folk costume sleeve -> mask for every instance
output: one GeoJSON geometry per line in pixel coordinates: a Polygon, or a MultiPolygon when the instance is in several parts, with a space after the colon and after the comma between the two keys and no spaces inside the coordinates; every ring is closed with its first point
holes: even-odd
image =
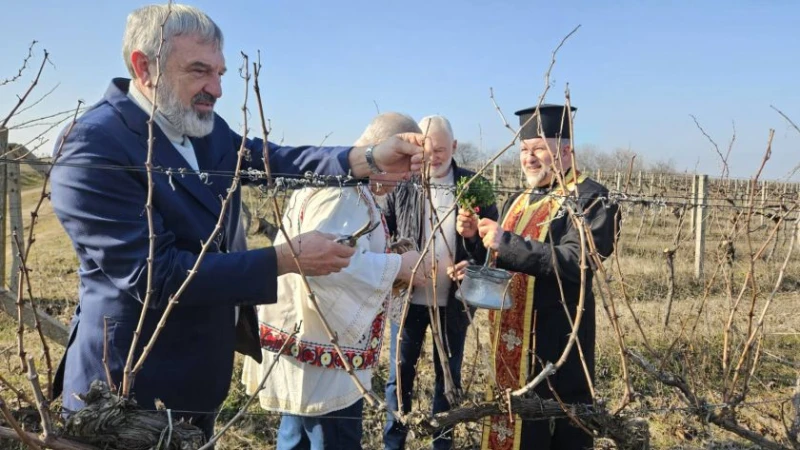
{"type": "Polygon", "coordinates": [[[387,253],[388,231],[369,193],[358,193],[356,188],[343,191],[336,189],[323,189],[311,196],[303,207],[303,218],[299,228],[301,233],[313,230],[342,235],[354,233],[366,223],[381,223],[375,230],[357,241],[356,250],[348,266],[339,272],[320,277],[308,277],[309,283],[316,296],[322,314],[343,342],[357,342],[368,333],[377,315],[384,306],[400,268],[400,254],[387,253]]]}

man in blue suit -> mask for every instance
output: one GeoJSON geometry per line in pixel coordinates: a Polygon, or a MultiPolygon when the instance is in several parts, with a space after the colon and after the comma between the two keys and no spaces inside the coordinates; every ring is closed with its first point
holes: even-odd
{"type": "MultiPolygon", "coordinates": [[[[160,6],[143,7],[129,15],[122,52],[131,77],[113,79],[104,97],[79,118],[69,134],[62,133],[54,148],[63,146],[58,164],[52,169],[52,208],[72,241],[79,260],[79,304],[72,321],[70,341],[56,377],[55,396],[61,394],[66,412],[78,410],[84,405],[79,398],[94,380],[107,380],[102,360],[106,342],[108,365],[113,384],[121,385],[124,366],[147,292],[150,233],[146,211],[148,180],[144,167],[148,146],[148,122],[153,100],[159,107],[154,119],[152,215],[154,247],[150,300],[134,355],[138,359],[171,298],[183,283],[220,217],[222,201],[230,185],[242,139],[212,108],[222,94],[220,81],[225,69],[222,32],[205,13],[184,5],[160,6]],[[161,55],[162,76],[155,82],[162,23],[165,41],[161,55]]],[[[254,305],[275,302],[279,274],[299,271],[286,244],[246,251],[240,223],[241,192],[237,189],[225,214],[223,226],[168,319],[144,365],[133,380],[131,395],[145,408],[152,409],[157,398],[169,409],[183,411],[210,436],[213,431],[214,412],[226,397],[231,380],[235,348],[260,359],[254,305]]],[[[422,159],[421,135],[398,135],[372,147],[283,147],[268,142],[269,165],[273,173],[369,176],[376,173],[417,171],[422,159]]],[[[334,242],[335,236],[312,231],[293,239],[299,265],[307,275],[325,275],[345,268],[355,250],[334,242]]],[[[243,169],[263,170],[263,140],[250,138],[244,142],[249,151],[243,169]]]]}

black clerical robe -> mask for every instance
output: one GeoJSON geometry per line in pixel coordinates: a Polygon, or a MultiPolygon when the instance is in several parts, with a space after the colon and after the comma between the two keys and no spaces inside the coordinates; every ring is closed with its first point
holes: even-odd
{"type": "MultiPolygon", "coordinates": [[[[502,208],[501,217],[504,231],[495,266],[514,272],[510,287],[514,305],[510,310],[489,312],[494,350],[494,379],[501,388],[518,389],[536,376],[548,362],[555,364],[567,345],[572,328],[565,312],[565,304],[569,311],[571,319],[575,321],[581,288],[581,241],[579,231],[566,211],[568,207],[580,213],[601,257],[606,258],[613,252],[615,234],[618,229],[618,206],[608,200],[608,189],[580,173],[569,172],[566,177],[567,190],[558,185],[550,189],[526,190],[509,198],[502,208]]],[[[591,402],[591,391],[587,382],[587,373],[594,383],[595,301],[592,291],[593,272],[587,269],[584,280],[583,312],[577,336],[587,365],[584,370],[576,343],[562,367],[549,380],[563,402],[591,402]]],[[[535,443],[538,448],[550,448],[549,444],[556,435],[554,427],[546,422],[509,421],[507,416],[494,416],[484,422],[483,449],[521,449],[535,443]]],[[[554,398],[547,383],[543,382],[534,391],[543,398],[554,398]]],[[[567,433],[569,439],[584,432],[574,428],[567,433]]],[[[586,267],[592,267],[586,242],[586,267]]]]}

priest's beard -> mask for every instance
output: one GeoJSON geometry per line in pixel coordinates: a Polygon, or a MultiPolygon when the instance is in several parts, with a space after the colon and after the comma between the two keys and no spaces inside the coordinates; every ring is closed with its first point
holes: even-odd
{"type": "MultiPolygon", "coordinates": [[[[192,137],[203,137],[209,134],[213,131],[214,123],[214,112],[201,112],[195,111],[193,107],[183,105],[178,98],[174,90],[169,87],[168,83],[161,82],[157,88],[157,95],[158,109],[163,116],[173,125],[180,134],[192,137]]],[[[204,92],[196,94],[192,99],[192,105],[200,101],[214,103],[215,99],[210,95],[204,92]]]]}
{"type": "Polygon", "coordinates": [[[547,177],[551,172],[549,168],[542,167],[540,170],[534,173],[525,173],[526,180],[530,188],[535,188],[539,186],[547,177]]]}

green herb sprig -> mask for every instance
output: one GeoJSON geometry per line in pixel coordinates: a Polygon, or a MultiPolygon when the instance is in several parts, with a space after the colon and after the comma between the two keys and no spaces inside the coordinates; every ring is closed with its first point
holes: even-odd
{"type": "Polygon", "coordinates": [[[459,199],[459,206],[463,209],[468,209],[474,213],[478,213],[480,206],[487,206],[496,202],[495,194],[491,182],[482,177],[478,177],[467,185],[467,183],[471,177],[462,176],[456,183],[456,195],[462,195],[459,199]]]}

